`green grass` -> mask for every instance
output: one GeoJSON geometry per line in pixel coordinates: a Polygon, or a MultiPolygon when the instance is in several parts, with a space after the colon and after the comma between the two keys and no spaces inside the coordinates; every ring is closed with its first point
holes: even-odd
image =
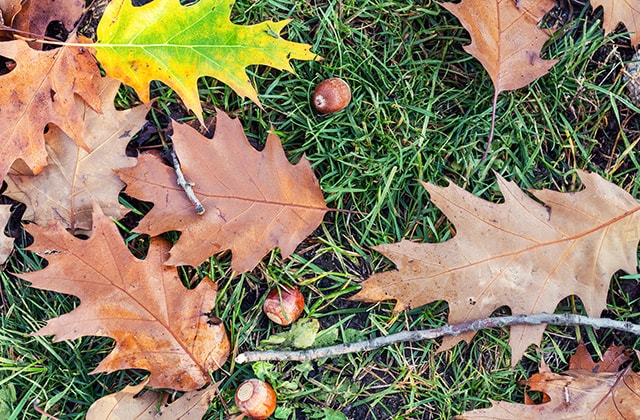
{"type": "MultiPolygon", "coordinates": [[[[264,108],[238,98],[230,89],[209,78],[200,82],[205,111],[219,107],[240,118],[250,139],[260,144],[271,129],[281,136],[285,150],[294,161],[304,155],[311,161],[329,206],[354,212],[329,212],[322,226],[286,261],[273,251],[253,272],[230,278],[229,253],[215,256],[199,268],[182,270],[185,278],[208,276],[220,283],[215,314],[225,321],[234,353],[223,369],[214,373],[223,399],[214,401],[208,417],[224,419],[234,412],[233,391],[242,380],[256,376],[273,382],[279,396],[276,418],[329,418],[382,419],[448,418],[470,409],[489,406],[489,399],[522,402],[523,390],[517,383],[537,370],[541,352],[532,347],[515,369],[511,368],[508,331],[483,331],[471,342],[437,354],[437,341],[399,344],[379,350],[304,363],[290,362],[235,365],[230,361],[237,352],[255,349],[261,340],[284,330],[268,323],[260,308],[266,291],[277,284],[299,284],[307,299],[305,317],[319,319],[322,328],[319,341],[337,343],[413,329],[431,328],[446,323],[448,306],[441,301],[394,315],[392,302],[365,304],[346,300],[370,274],[393,268],[391,264],[370,247],[403,239],[438,242],[452,238],[452,228],[417,180],[443,185],[450,181],[487,200],[500,201],[495,173],[524,188],[574,190],[579,186],[575,169],[594,170],[640,199],[640,153],[637,141],[640,130],[640,110],[627,99],[620,71],[632,54],[623,33],[604,36],[596,15],[586,8],[549,42],[545,57],[560,60],[550,73],[524,89],[499,95],[495,139],[487,160],[481,160],[489,132],[493,86],[481,63],[463,51],[470,37],[456,19],[433,2],[331,1],[239,0],[232,14],[235,23],[249,24],[268,19],[293,19],[286,36],[291,40],[310,43],[324,61],[294,63],[296,75],[261,67],[249,69],[264,108]],[[353,102],[345,112],[320,117],[311,107],[309,97],[317,81],[333,76],[343,77],[353,89],[353,102]]],[[[47,320],[69,311],[79,303],[72,297],[35,290],[8,273],[39,269],[43,262],[18,249],[1,275],[0,388],[13,384],[19,397],[11,406],[14,419],[41,418],[30,406],[36,398],[46,411],[62,419],[81,419],[92,402],[144,377],[144,371],[89,375],[114,344],[111,340],[92,337],[61,343],[31,335],[47,320]]],[[[638,347],[638,338],[611,331],[594,331],[588,328],[548,327],[540,350],[552,369],[564,370],[579,338],[588,343],[593,354],[600,354],[612,343],[638,347]]],[[[640,303],[637,290],[638,274],[620,275],[612,280],[607,313],[617,319],[638,322],[640,303]]],[[[157,84],[152,120],[165,125],[167,113],[186,120],[193,119],[180,111],[180,100],[167,88],[157,84]]],[[[121,223],[123,237],[140,254],[149,241],[130,232],[130,221],[121,223]]],[[[558,310],[584,312],[579,298],[558,302],[558,310]]],[[[134,103],[132,93],[124,90],[117,103],[124,108],[134,103]]]]}

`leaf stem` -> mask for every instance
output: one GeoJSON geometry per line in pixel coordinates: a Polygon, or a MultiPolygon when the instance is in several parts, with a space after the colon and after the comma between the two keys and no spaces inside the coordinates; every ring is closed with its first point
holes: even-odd
{"type": "Polygon", "coordinates": [[[408,331],[351,343],[345,343],[327,347],[296,351],[252,351],[239,354],[235,359],[236,363],[240,364],[259,361],[305,361],[372,350],[402,342],[412,342],[438,338],[445,336],[456,336],[464,333],[473,332],[489,328],[499,328],[514,325],[539,325],[543,324],[566,325],[580,325],[591,326],[595,328],[608,328],[631,333],[640,336],[640,326],[631,322],[618,321],[604,318],[595,318],[572,314],[557,314],[539,313],[530,315],[518,315],[488,318],[425,330],[408,331]]]}
{"type": "Polygon", "coordinates": [[[495,127],[497,100],[499,94],[498,90],[494,88],[494,94],[492,103],[492,107],[491,124],[489,136],[486,148],[481,160],[484,160],[487,156],[491,146],[494,135],[495,127]]]}

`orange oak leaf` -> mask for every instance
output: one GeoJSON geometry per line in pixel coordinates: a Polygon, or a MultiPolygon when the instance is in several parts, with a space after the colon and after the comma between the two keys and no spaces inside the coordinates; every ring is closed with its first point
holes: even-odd
{"type": "Polygon", "coordinates": [[[624,363],[631,360],[630,353],[626,351],[626,346],[616,346],[612,345],[604,352],[601,362],[594,362],[584,343],[580,342],[575,353],[571,356],[569,368],[571,370],[575,370],[579,369],[589,371],[593,373],[612,372],[617,372],[624,363]]]}
{"type": "Polygon", "coordinates": [[[154,239],[145,260],[138,260],[129,252],[114,223],[96,206],[93,216],[94,223],[92,236],[87,241],[72,236],[58,223],[45,227],[30,225],[26,228],[34,238],[34,244],[28,248],[47,259],[49,265],[42,270],[18,275],[36,288],[75,295],[82,303],[71,312],[49,321],[36,335],[55,335],[55,341],[69,340],[84,336],[103,336],[113,338],[116,342],[115,348],[92,373],[107,372],[129,368],[144,369],[150,372],[149,387],[190,391],[211,382],[209,372],[220,368],[228,356],[229,344],[224,327],[220,321],[207,315],[215,303],[217,288],[211,281],[204,280],[195,290],[186,290],[180,280],[176,268],[163,265],[170,245],[162,239],[154,239]]]}
{"type": "Polygon", "coordinates": [[[170,403],[167,403],[168,394],[151,390],[146,390],[139,396],[149,381],[145,381],[135,386],[127,386],[121,391],[106,396],[93,403],[87,412],[86,420],[110,420],[131,419],[142,420],[165,419],[175,419],[192,420],[202,418],[206,412],[218,389],[217,385],[211,385],[200,391],[191,391],[184,394],[170,403]]]}
{"type": "Polygon", "coordinates": [[[0,205],[0,265],[4,263],[8,258],[13,250],[14,239],[6,236],[4,232],[5,227],[11,215],[11,205],[0,205]]]}
{"type": "MultiPolygon", "coordinates": [[[[581,298],[589,315],[599,315],[605,307],[610,278],[618,270],[636,272],[638,242],[640,238],[640,204],[628,193],[597,175],[579,171],[584,189],[574,193],[563,193],[546,190],[530,192],[539,202],[527,195],[514,184],[497,177],[504,202],[499,204],[483,200],[452,184],[445,188],[423,183],[433,201],[457,228],[455,238],[439,244],[421,244],[408,241],[378,246],[377,250],[396,263],[397,270],[376,274],[363,282],[361,291],[352,298],[366,301],[397,300],[396,311],[409,307],[416,307],[438,300],[447,300],[450,308],[449,323],[454,324],[489,317],[499,306],[509,306],[513,314],[553,313],[558,302],[567,296],[576,295],[581,298]]],[[[516,363],[530,344],[539,344],[545,326],[511,326],[512,363],[516,363]]],[[[471,333],[444,339],[441,350],[447,350],[462,340],[471,341],[471,333]]]]}
{"type": "Polygon", "coordinates": [[[81,148],[59,128],[52,126],[45,135],[48,164],[37,176],[24,175],[11,172],[5,179],[8,185],[4,194],[27,205],[27,211],[22,218],[44,226],[57,219],[72,231],[87,231],[91,229],[92,202],[96,202],[109,217],[121,218],[128,210],[118,202],[118,195],[125,185],[112,170],[136,165],[136,159],[126,155],[126,147],[131,138],[144,123],[149,108],[146,104],[120,112],[114,106],[114,99],[120,85],[119,81],[107,77],[99,79],[96,85],[101,99],[102,114],[95,112],[82,100],[76,96],[76,108],[82,111],[84,122],[82,136],[90,150],[88,151],[81,148]]]}
{"type": "Polygon", "coordinates": [[[603,18],[603,27],[606,34],[614,31],[619,23],[623,23],[631,34],[631,45],[636,48],[640,42],[640,0],[592,0],[591,4],[594,9],[602,5],[604,11],[603,18]]]}
{"type": "Polygon", "coordinates": [[[37,51],[32,49],[22,40],[0,42],[0,55],[16,61],[16,67],[8,74],[0,75],[0,179],[4,178],[14,161],[21,159],[33,173],[38,174],[46,164],[47,155],[44,144],[44,129],[47,124],[52,123],[60,128],[83,148],[88,149],[82,137],[84,107],[78,108],[74,95],[79,95],[90,107],[99,112],[100,104],[95,82],[100,76],[95,60],[87,49],[75,47],[63,47],[48,51],[37,51]]]}
{"type": "Polygon", "coordinates": [[[530,390],[544,393],[542,403],[538,404],[523,404],[492,401],[492,407],[467,412],[456,418],[463,419],[520,419],[524,418],[535,419],[636,419],[640,418],[640,376],[629,367],[619,372],[602,371],[597,373],[592,371],[572,368],[560,374],[548,372],[534,374],[526,383],[530,390]]]}
{"type": "Polygon", "coordinates": [[[466,30],[470,33],[472,41],[470,45],[464,47],[465,51],[477,58],[488,72],[495,87],[495,95],[503,91],[514,90],[525,86],[546,73],[558,60],[543,60],[540,56],[541,49],[549,38],[549,34],[536,26],[544,15],[555,6],[554,0],[463,0],[459,3],[438,3],[458,18],[466,30]]]}
{"type": "Polygon", "coordinates": [[[289,164],[277,135],[272,134],[268,136],[264,150],[259,152],[250,145],[239,122],[230,118],[223,111],[218,111],[214,139],[208,139],[187,125],[173,124],[173,144],[187,181],[194,183],[193,190],[205,209],[204,215],[198,215],[182,188],[177,184],[175,171],[155,155],[142,154],[135,168],[117,171],[127,185],[126,192],[133,197],[154,203],[154,207],[141,221],[136,231],[154,236],[173,230],[183,231],[166,264],[197,266],[213,254],[229,249],[233,252],[232,269],[237,272],[252,270],[272,248],[278,247],[285,258],[320,224],[327,209],[317,180],[308,161],[304,157],[295,165],[289,164]]]}

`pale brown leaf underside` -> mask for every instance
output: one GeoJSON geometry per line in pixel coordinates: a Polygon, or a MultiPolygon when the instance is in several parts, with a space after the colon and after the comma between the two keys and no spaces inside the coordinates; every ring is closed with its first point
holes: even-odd
{"type": "Polygon", "coordinates": [[[163,239],[154,239],[145,260],[138,260],[130,253],[113,222],[96,207],[93,216],[94,224],[92,236],[87,240],[81,240],[71,235],[58,223],[47,228],[29,224],[28,231],[34,238],[34,243],[29,249],[45,257],[49,264],[42,270],[18,275],[37,288],[77,296],[82,303],[74,311],[49,321],[36,335],[55,335],[55,341],[70,340],[85,336],[106,336],[116,339],[115,349],[99,364],[93,373],[132,368],[149,370],[149,387],[183,390],[195,390],[212,381],[208,372],[221,367],[228,355],[229,344],[222,322],[206,315],[215,304],[216,286],[206,279],[194,290],[184,289],[175,267],[164,266],[169,245],[163,239]]]}
{"type": "Polygon", "coordinates": [[[238,273],[253,269],[272,248],[278,247],[285,258],[320,224],[327,209],[321,190],[308,161],[304,157],[295,165],[290,164],[285,155],[278,137],[274,134],[270,134],[262,151],[255,150],[249,143],[239,122],[231,119],[222,111],[218,111],[214,139],[208,139],[188,126],[174,123],[173,143],[187,181],[194,183],[193,189],[206,211],[203,215],[197,215],[192,204],[177,184],[175,171],[155,156],[142,154],[136,167],[118,172],[127,185],[126,192],[133,197],[154,203],[154,207],[141,221],[135,231],[155,236],[167,231],[178,230],[183,233],[172,249],[167,264],[197,266],[213,254],[228,249],[232,250],[232,269],[238,273]]]}
{"type": "Polygon", "coordinates": [[[7,259],[13,250],[14,238],[7,237],[4,233],[5,227],[11,215],[11,205],[1,205],[0,208],[0,265],[4,263],[7,259]]]}
{"type": "MultiPolygon", "coordinates": [[[[85,1],[81,0],[28,0],[23,2],[20,12],[16,15],[12,25],[14,28],[25,32],[20,32],[21,35],[26,36],[30,34],[39,35],[44,35],[49,24],[55,21],[61,23],[68,32],[72,32],[75,24],[83,14],[84,10],[85,1]]],[[[32,48],[38,49],[42,49],[43,44],[38,42],[34,42],[30,44],[32,48]]]]}
{"type": "Polygon", "coordinates": [[[619,23],[623,23],[631,34],[631,45],[635,47],[640,43],[640,0],[592,0],[591,4],[594,9],[600,6],[604,8],[603,19],[603,27],[606,34],[614,31],[619,23]]]}
{"type": "Polygon", "coordinates": [[[190,420],[201,419],[204,415],[215,396],[218,388],[215,384],[198,391],[191,391],[184,394],[169,404],[165,402],[170,394],[151,390],[146,390],[142,395],[138,395],[148,383],[146,380],[135,386],[126,386],[123,390],[106,396],[93,403],[87,412],[86,420],[110,420],[131,419],[142,420],[165,419],[175,419],[190,420]]]}
{"type": "Polygon", "coordinates": [[[560,374],[548,372],[534,375],[526,382],[531,390],[543,392],[549,396],[549,401],[541,404],[529,405],[504,402],[492,402],[491,408],[470,411],[457,418],[464,419],[552,419],[557,420],[592,419],[623,420],[640,418],[640,379],[638,374],[632,371],[630,367],[620,372],[614,373],[594,373],[582,370],[570,370],[560,374]]]}
{"type": "Polygon", "coordinates": [[[45,135],[48,164],[38,176],[33,176],[10,173],[6,178],[8,186],[4,194],[27,205],[23,219],[33,221],[42,226],[46,226],[54,220],[59,221],[73,231],[89,231],[91,227],[92,202],[98,203],[106,215],[120,219],[128,210],[118,202],[118,195],[125,185],[113,171],[117,169],[134,166],[137,159],[126,156],[126,147],[131,138],[143,124],[149,107],[145,105],[122,111],[115,110],[114,99],[120,85],[119,81],[105,77],[99,80],[96,85],[100,96],[103,113],[95,113],[84,101],[76,97],[76,108],[83,109],[84,125],[81,135],[90,151],[81,148],[61,130],[55,126],[51,126],[45,135]]]}
{"type": "MultiPolygon", "coordinates": [[[[509,306],[514,314],[552,313],[560,299],[570,295],[579,295],[589,315],[596,316],[604,309],[611,276],[618,270],[636,272],[637,245],[640,238],[640,204],[625,191],[594,174],[579,172],[585,189],[575,193],[562,193],[545,190],[531,192],[544,206],[528,196],[514,184],[498,178],[505,203],[498,204],[482,200],[454,185],[445,188],[424,184],[432,200],[455,226],[457,233],[453,239],[439,244],[422,244],[404,241],[375,248],[396,263],[397,270],[376,274],[363,282],[363,289],[353,298],[368,301],[397,300],[396,311],[409,307],[416,307],[438,300],[446,300],[450,307],[449,322],[453,324],[485,318],[500,306],[509,306]]],[[[516,326],[511,328],[512,362],[517,362],[529,345],[539,343],[545,326],[516,326]]],[[[449,348],[462,340],[470,340],[473,334],[443,339],[443,349],[449,348]]]]}
{"type": "Polygon", "coordinates": [[[465,29],[470,33],[472,42],[463,49],[479,60],[488,72],[495,87],[496,95],[503,91],[514,90],[527,85],[546,73],[558,60],[543,60],[540,56],[543,45],[549,38],[549,34],[536,26],[547,11],[551,10],[555,5],[554,0],[519,0],[463,0],[459,3],[438,3],[459,18],[465,29]]]}
{"type": "Polygon", "coordinates": [[[87,49],[74,47],[63,47],[48,51],[35,51],[21,40],[0,43],[0,55],[16,61],[16,67],[10,73],[0,76],[0,179],[4,178],[15,160],[21,159],[34,174],[40,172],[46,164],[47,155],[44,144],[44,129],[47,124],[52,123],[59,127],[79,145],[86,148],[82,135],[84,107],[78,110],[75,95],[79,95],[94,110],[100,111],[100,102],[94,82],[100,75],[94,58],[87,49]]]}

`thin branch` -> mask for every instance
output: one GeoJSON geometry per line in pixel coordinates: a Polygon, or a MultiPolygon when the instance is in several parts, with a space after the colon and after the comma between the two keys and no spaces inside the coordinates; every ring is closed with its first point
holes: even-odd
{"type": "Polygon", "coordinates": [[[171,157],[173,166],[177,176],[177,181],[178,185],[182,187],[190,201],[194,204],[195,210],[198,215],[201,215],[205,213],[205,209],[199,200],[196,196],[192,188],[194,184],[190,182],[186,181],[181,169],[179,161],[175,152],[175,150],[171,149],[171,157]]]}
{"type": "Polygon", "coordinates": [[[499,328],[514,325],[540,325],[544,324],[565,325],[580,325],[591,326],[595,328],[608,328],[631,333],[640,336],[640,325],[603,318],[594,318],[572,314],[555,314],[542,313],[530,315],[519,315],[489,318],[452,325],[447,325],[429,330],[405,331],[390,335],[352,343],[346,343],[328,347],[297,351],[256,351],[241,353],[234,360],[239,364],[260,361],[304,361],[372,350],[402,342],[412,342],[438,338],[445,336],[455,336],[465,333],[491,328],[499,328]]]}

